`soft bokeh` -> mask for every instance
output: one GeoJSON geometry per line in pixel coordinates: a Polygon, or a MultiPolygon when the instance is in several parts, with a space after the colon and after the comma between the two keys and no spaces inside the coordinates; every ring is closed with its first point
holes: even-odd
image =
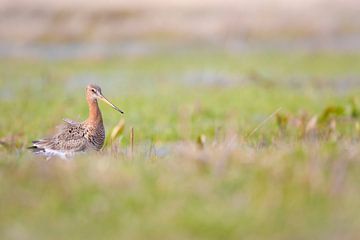
{"type": "Polygon", "coordinates": [[[360,2],[355,0],[340,1],[312,0],[295,1],[275,0],[130,1],[40,0],[36,1],[0,0],[0,239],[271,239],[360,239],[360,16],[360,2]],[[85,88],[90,82],[100,85],[105,96],[126,112],[122,115],[101,103],[107,139],[101,153],[81,153],[71,160],[52,159],[48,161],[26,150],[33,140],[52,135],[64,117],[80,122],[86,119],[88,111],[85,99],[85,88]]]}

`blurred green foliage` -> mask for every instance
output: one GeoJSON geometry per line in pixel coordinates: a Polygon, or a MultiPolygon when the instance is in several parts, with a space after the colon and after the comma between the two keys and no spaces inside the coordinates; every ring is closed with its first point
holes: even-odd
{"type": "Polygon", "coordinates": [[[360,94],[358,79],[360,75],[360,56],[356,54],[334,53],[278,53],[272,52],[236,54],[217,52],[186,52],[173,54],[154,54],[113,59],[45,60],[1,60],[0,65],[0,239],[7,239],[225,239],[308,239],[354,239],[360,234],[359,177],[359,125],[357,99],[360,94]],[[101,103],[107,134],[124,118],[120,139],[105,148],[103,152],[93,155],[81,155],[72,161],[46,161],[31,155],[25,148],[33,140],[50,134],[63,117],[81,121],[87,117],[84,86],[92,82],[101,85],[104,95],[126,112],[124,117],[101,103]],[[277,118],[270,119],[249,138],[245,136],[279,107],[282,109],[277,118]],[[128,159],[129,137],[131,126],[135,132],[135,157],[128,159]]]}

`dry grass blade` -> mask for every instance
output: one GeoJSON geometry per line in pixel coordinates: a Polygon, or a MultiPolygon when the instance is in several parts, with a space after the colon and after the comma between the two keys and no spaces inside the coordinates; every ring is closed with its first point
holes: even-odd
{"type": "Polygon", "coordinates": [[[203,149],[205,147],[206,141],[206,136],[203,134],[202,134],[198,136],[197,140],[197,144],[200,149],[203,149]]]}
{"type": "Polygon", "coordinates": [[[276,110],[265,119],[252,130],[246,137],[246,138],[250,137],[258,130],[268,121],[272,118],[278,113],[280,112],[282,108],[280,107],[276,110]]]}
{"type": "Polygon", "coordinates": [[[111,133],[111,134],[110,138],[111,142],[115,142],[113,141],[120,136],[123,132],[125,128],[125,119],[121,119],[118,123],[113,129],[111,133]]]}
{"type": "Polygon", "coordinates": [[[318,118],[317,116],[313,116],[308,122],[305,127],[305,134],[309,134],[308,133],[315,130],[317,126],[318,118]]]}
{"type": "Polygon", "coordinates": [[[130,137],[131,151],[131,157],[133,157],[134,151],[134,128],[133,127],[131,128],[130,137]]]}
{"type": "Polygon", "coordinates": [[[355,125],[355,131],[358,133],[360,133],[360,122],[356,122],[355,125]]]}
{"type": "Polygon", "coordinates": [[[350,103],[351,105],[351,116],[354,118],[360,117],[360,109],[359,104],[357,100],[357,98],[353,97],[355,98],[352,98],[350,103]]]}
{"type": "Polygon", "coordinates": [[[276,113],[276,121],[278,126],[281,131],[285,131],[288,125],[289,121],[289,116],[285,114],[276,113]]]}

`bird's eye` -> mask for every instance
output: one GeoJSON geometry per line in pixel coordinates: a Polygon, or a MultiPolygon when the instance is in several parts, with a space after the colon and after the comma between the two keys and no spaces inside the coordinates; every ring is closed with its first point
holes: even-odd
{"type": "Polygon", "coordinates": [[[95,89],[91,89],[92,92],[95,93],[96,93],[95,89]]]}

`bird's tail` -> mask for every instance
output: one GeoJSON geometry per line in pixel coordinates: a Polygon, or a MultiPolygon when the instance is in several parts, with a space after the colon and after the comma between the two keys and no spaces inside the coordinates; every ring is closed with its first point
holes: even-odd
{"type": "Polygon", "coordinates": [[[45,152],[45,149],[37,146],[36,144],[40,142],[41,141],[33,141],[32,143],[33,145],[26,148],[28,149],[34,153],[40,153],[45,152]]]}

